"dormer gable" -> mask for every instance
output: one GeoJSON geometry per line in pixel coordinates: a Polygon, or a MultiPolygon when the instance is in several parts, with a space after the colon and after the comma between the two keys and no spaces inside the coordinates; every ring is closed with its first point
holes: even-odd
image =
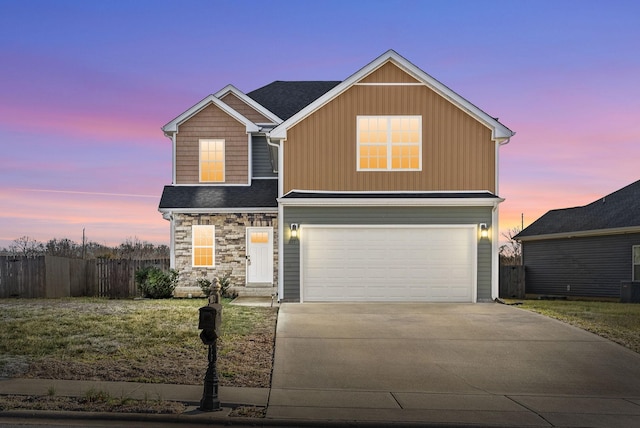
{"type": "Polygon", "coordinates": [[[264,125],[279,124],[283,121],[275,114],[245,94],[233,85],[229,84],[213,95],[257,124],[266,124],[264,125]]]}
{"type": "Polygon", "coordinates": [[[208,96],[162,127],[162,129],[167,137],[172,135],[170,134],[178,133],[180,125],[210,105],[214,105],[245,126],[247,133],[258,132],[260,127],[224,102],[222,101],[212,94],[208,96]]]}

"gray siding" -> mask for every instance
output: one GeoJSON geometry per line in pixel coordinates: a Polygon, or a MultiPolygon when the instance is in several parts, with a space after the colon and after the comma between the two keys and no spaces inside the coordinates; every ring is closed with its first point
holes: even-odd
{"type": "Polygon", "coordinates": [[[252,166],[253,170],[252,173],[253,177],[263,178],[270,177],[277,177],[277,173],[274,173],[272,167],[270,160],[269,149],[267,142],[266,137],[262,136],[252,136],[252,166]]]}
{"type": "Polygon", "coordinates": [[[570,238],[538,241],[523,242],[523,260],[526,270],[526,293],[541,294],[596,297],[620,297],[620,281],[630,281],[632,277],[632,245],[640,245],[640,234],[624,234],[607,236],[570,238]]]}
{"type": "MultiPolygon", "coordinates": [[[[284,229],[288,230],[291,223],[306,224],[348,224],[369,225],[392,224],[431,224],[435,225],[458,224],[473,224],[486,223],[491,227],[492,207],[284,207],[284,229]]],[[[300,250],[299,241],[288,239],[288,233],[285,233],[283,253],[284,272],[283,281],[283,294],[282,299],[288,301],[300,301],[300,250]]],[[[482,240],[478,245],[478,259],[477,280],[478,300],[486,300],[491,299],[491,244],[489,240],[482,240]]]]}

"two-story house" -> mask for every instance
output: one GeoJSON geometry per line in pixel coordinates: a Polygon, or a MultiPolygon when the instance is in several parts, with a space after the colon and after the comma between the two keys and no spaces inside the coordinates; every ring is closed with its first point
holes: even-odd
{"type": "Polygon", "coordinates": [[[230,85],[199,102],[163,127],[173,146],[173,183],[164,189],[159,209],[171,223],[172,266],[179,270],[181,283],[175,295],[198,294],[197,278],[231,274],[234,287],[240,294],[270,294],[275,291],[281,301],[406,301],[471,302],[492,300],[498,296],[498,206],[503,200],[498,193],[498,150],[514,133],[498,121],[390,49],[344,81],[275,82],[246,94],[230,85]]]}

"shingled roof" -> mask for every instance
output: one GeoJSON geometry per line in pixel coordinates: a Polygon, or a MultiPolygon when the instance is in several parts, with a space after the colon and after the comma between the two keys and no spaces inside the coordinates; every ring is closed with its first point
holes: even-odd
{"type": "Polygon", "coordinates": [[[277,208],[278,181],[274,179],[264,179],[262,180],[253,180],[251,186],[188,186],[184,185],[176,186],[165,186],[159,206],[159,211],[186,210],[195,210],[204,209],[213,211],[220,210],[226,210],[231,208],[240,210],[248,208],[277,208]]]}
{"type": "Polygon", "coordinates": [[[617,191],[603,197],[587,205],[578,207],[552,210],[548,212],[513,238],[525,240],[538,236],[556,234],[563,235],[578,232],[635,227],[640,227],[640,180],[639,180],[617,191]]]}
{"type": "Polygon", "coordinates": [[[340,83],[340,81],[275,81],[265,86],[245,94],[285,121],[324,94],[340,83]]]}

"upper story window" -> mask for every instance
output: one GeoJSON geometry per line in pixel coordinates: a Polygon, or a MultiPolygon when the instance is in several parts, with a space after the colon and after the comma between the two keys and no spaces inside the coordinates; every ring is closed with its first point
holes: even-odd
{"type": "Polygon", "coordinates": [[[211,225],[192,225],[192,265],[195,267],[214,267],[215,243],[215,226],[211,225]]]}
{"type": "Polygon", "coordinates": [[[199,152],[199,170],[200,168],[199,178],[200,182],[225,182],[225,139],[202,139],[198,142],[200,143],[199,152]]]}
{"type": "Polygon", "coordinates": [[[422,116],[357,116],[357,171],[420,171],[422,167],[422,116]]]}

